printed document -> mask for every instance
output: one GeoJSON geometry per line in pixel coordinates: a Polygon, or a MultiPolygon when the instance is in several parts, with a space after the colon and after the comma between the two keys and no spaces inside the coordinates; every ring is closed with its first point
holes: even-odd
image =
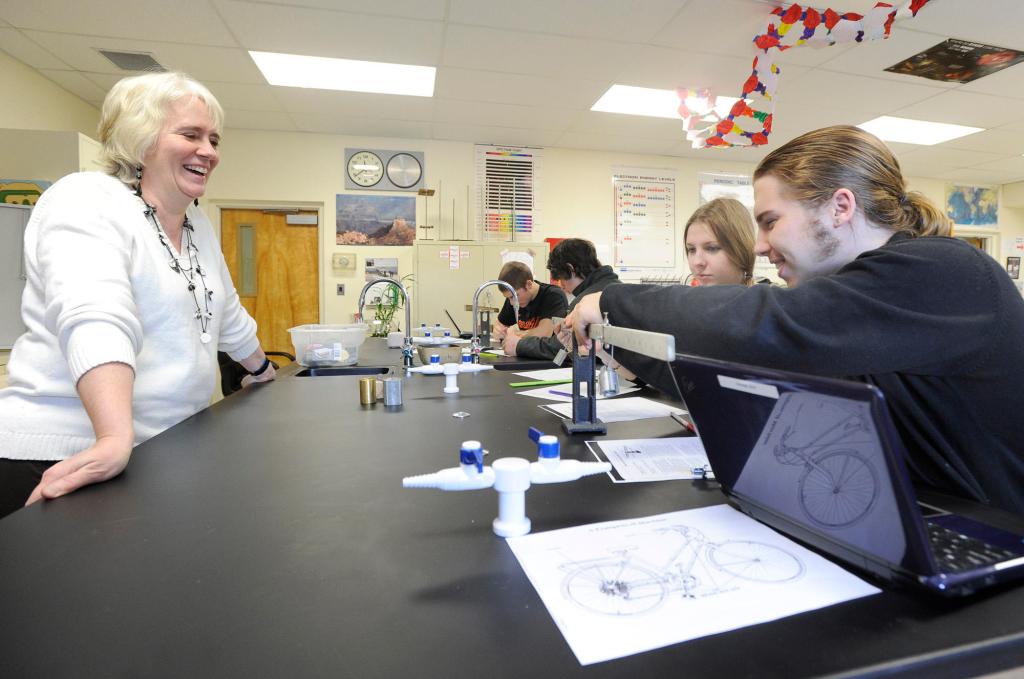
{"type": "Polygon", "coordinates": [[[608,475],[616,483],[700,478],[711,476],[709,463],[701,439],[695,436],[649,439],[585,441],[593,454],[600,462],[610,462],[614,468],[608,475]]]}
{"type": "MultiPolygon", "coordinates": [[[[607,423],[661,417],[668,417],[674,414],[686,414],[685,410],[671,406],[642,397],[631,397],[602,400],[598,402],[596,410],[598,418],[607,423]]],[[[572,402],[539,406],[564,418],[572,418],[572,402]]]]}
{"type": "Polygon", "coordinates": [[[506,540],[581,665],[588,665],[810,611],[880,592],[877,588],[729,506],[720,505],[635,519],[600,523],[510,538],[506,540]]]}

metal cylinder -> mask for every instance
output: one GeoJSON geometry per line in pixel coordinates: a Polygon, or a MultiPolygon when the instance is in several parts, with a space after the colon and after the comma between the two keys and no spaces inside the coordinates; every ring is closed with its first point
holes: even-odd
{"type": "Polygon", "coordinates": [[[372,405],[376,400],[376,378],[372,377],[359,378],[359,393],[360,403],[363,405],[372,405]]]}
{"type": "Polygon", "coordinates": [[[397,377],[391,377],[383,380],[384,388],[384,402],[385,406],[401,406],[403,402],[402,399],[402,379],[397,377]]]}

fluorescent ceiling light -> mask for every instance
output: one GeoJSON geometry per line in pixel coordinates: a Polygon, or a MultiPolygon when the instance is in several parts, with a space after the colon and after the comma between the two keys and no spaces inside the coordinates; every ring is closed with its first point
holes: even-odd
{"type": "MultiPolygon", "coordinates": [[[[590,109],[594,111],[618,113],[675,119],[681,119],[678,110],[680,101],[676,90],[666,90],[614,84],[590,109]]],[[[719,116],[726,117],[737,98],[720,96],[716,98],[715,109],[719,116]]],[[[687,103],[692,108],[698,108],[695,101],[688,98],[687,103]]]]}
{"type": "Polygon", "coordinates": [[[873,134],[883,140],[887,141],[923,145],[933,145],[978,132],[985,128],[980,128],[887,116],[882,116],[861,124],[858,127],[873,134]]]}
{"type": "Polygon", "coordinates": [[[251,56],[269,84],[283,86],[429,97],[433,96],[436,69],[432,67],[407,65],[251,51],[251,56]]]}

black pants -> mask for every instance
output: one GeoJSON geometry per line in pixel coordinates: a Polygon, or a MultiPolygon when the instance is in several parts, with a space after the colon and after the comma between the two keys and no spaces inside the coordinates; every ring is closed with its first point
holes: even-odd
{"type": "Polygon", "coordinates": [[[56,462],[52,461],[15,460],[0,458],[0,519],[23,507],[29,496],[38,484],[43,473],[56,462]]]}

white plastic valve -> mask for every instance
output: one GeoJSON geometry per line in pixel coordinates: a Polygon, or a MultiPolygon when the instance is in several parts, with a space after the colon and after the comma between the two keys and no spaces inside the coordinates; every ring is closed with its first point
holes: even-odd
{"type": "Polygon", "coordinates": [[[531,481],[536,484],[560,483],[578,480],[583,477],[610,472],[612,468],[611,464],[606,462],[584,462],[568,459],[558,459],[553,464],[549,461],[543,460],[532,463],[530,470],[531,481]]]}
{"type": "Polygon", "coordinates": [[[454,363],[444,363],[443,373],[445,376],[445,386],[443,390],[444,393],[456,393],[460,391],[457,383],[457,377],[459,373],[459,365],[454,363]]]}
{"type": "Polygon", "coordinates": [[[531,464],[523,458],[502,458],[494,462],[493,467],[495,477],[493,486],[499,495],[499,513],[492,523],[495,534],[502,537],[512,537],[524,535],[530,532],[531,522],[525,513],[525,491],[531,486],[531,464]]]}
{"type": "Polygon", "coordinates": [[[448,491],[472,490],[486,488],[493,486],[495,479],[495,474],[491,467],[487,466],[480,472],[476,472],[475,467],[471,473],[464,466],[447,468],[434,473],[402,478],[403,488],[430,488],[448,491]]]}
{"type": "MultiPolygon", "coordinates": [[[[532,484],[544,484],[574,481],[586,476],[609,472],[612,466],[608,463],[588,462],[560,459],[557,437],[544,435],[539,431],[531,429],[531,437],[538,442],[539,460],[531,464],[527,459],[513,457],[497,459],[490,467],[483,466],[482,461],[485,454],[479,441],[464,441],[460,451],[460,467],[443,469],[435,473],[403,478],[403,488],[433,488],[447,491],[470,490],[492,487],[498,492],[499,512],[492,524],[495,534],[502,537],[522,536],[530,532],[532,524],[525,511],[525,494],[532,484]]],[[[446,364],[446,375],[448,366],[457,367],[453,364],[446,364]]]]}

